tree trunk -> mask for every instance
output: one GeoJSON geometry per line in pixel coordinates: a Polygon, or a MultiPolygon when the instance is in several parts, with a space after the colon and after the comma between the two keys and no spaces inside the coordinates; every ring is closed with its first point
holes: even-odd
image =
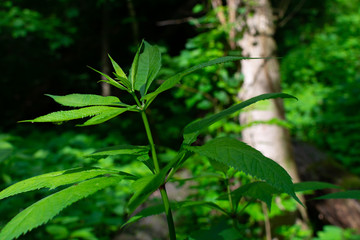
{"type": "MultiPolygon", "coordinates": [[[[240,99],[245,100],[261,94],[279,92],[281,91],[280,82],[279,62],[276,58],[276,43],[274,39],[275,28],[273,12],[269,0],[257,0],[252,2],[253,5],[248,5],[249,10],[254,14],[247,16],[246,23],[246,29],[241,39],[237,43],[242,50],[242,55],[248,57],[274,57],[270,59],[244,60],[241,63],[241,70],[244,76],[244,82],[239,94],[240,99]]],[[[242,131],[242,140],[260,151],[266,156],[272,159],[285,168],[292,178],[294,182],[299,182],[299,176],[293,154],[293,151],[288,130],[279,124],[281,121],[285,120],[284,106],[282,99],[275,99],[260,102],[240,114],[240,121],[242,125],[250,125],[242,131]]],[[[302,207],[298,207],[304,221],[308,220],[305,209],[302,207]]]]}
{"type": "MultiPolygon", "coordinates": [[[[103,1],[102,22],[101,43],[101,72],[106,73],[104,74],[110,75],[110,64],[108,60],[109,46],[108,32],[109,24],[109,16],[108,5],[107,1],[103,1]]],[[[107,96],[111,95],[111,89],[109,84],[102,81],[101,86],[101,93],[103,96],[107,96]]],[[[100,75],[102,80],[106,80],[105,76],[100,75]]]]}

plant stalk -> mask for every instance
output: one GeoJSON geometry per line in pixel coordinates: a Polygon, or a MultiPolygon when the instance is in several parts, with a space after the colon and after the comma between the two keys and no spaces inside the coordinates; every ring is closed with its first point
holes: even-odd
{"type": "MultiPolygon", "coordinates": [[[[174,223],[169,199],[165,188],[165,184],[159,188],[161,195],[164,207],[168,225],[169,233],[170,240],[176,240],[176,236],[175,227],[174,223]]],[[[159,173],[160,171],[159,163],[157,157],[155,146],[152,135],[148,120],[145,112],[143,111],[142,110],[141,114],[145,128],[148,139],[150,145],[151,151],[152,156],[155,169],[155,173],[159,173]]]]}

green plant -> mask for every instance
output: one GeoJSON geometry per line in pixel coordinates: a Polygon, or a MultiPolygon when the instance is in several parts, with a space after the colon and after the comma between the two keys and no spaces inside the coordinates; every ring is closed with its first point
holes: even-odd
{"type": "MultiPolygon", "coordinates": [[[[227,137],[214,138],[201,146],[193,145],[199,135],[211,125],[224,118],[258,101],[277,97],[288,98],[295,98],[290,95],[282,93],[274,93],[261,95],[235,105],[218,113],[190,123],[184,128],[183,135],[184,139],[176,156],[168,162],[160,161],[153,139],[146,111],[150,105],[160,93],[172,88],[180,81],[182,77],[204,67],[247,58],[229,56],[220,58],[201,64],[179,73],[169,78],[153,91],[149,92],[152,83],[161,67],[161,55],[157,47],[143,41],[136,54],[128,77],[117,63],[110,57],[114,70],[115,79],[94,69],[107,78],[103,81],[127,92],[133,97],[135,104],[130,105],[113,96],[106,97],[88,94],[72,94],[64,96],[47,95],[62,105],[77,108],[72,110],[54,112],[31,120],[26,120],[21,122],[50,122],[57,123],[91,117],[79,126],[87,126],[99,124],[109,120],[125,112],[135,112],[141,115],[149,145],[143,146],[122,145],[99,149],[90,155],[95,156],[131,155],[134,160],[138,160],[150,170],[146,176],[139,176],[134,173],[95,167],[82,167],[53,172],[30,178],[14,184],[0,192],[0,199],[42,188],[47,188],[51,190],[61,187],[61,189],[28,207],[12,219],[0,232],[0,239],[5,240],[13,239],[47,222],[67,206],[100,190],[118,184],[123,181],[133,181],[133,194],[126,206],[129,213],[133,212],[139,205],[146,201],[150,194],[159,189],[163,204],[158,206],[152,206],[143,210],[129,219],[123,226],[136,221],[144,217],[165,212],[167,219],[170,239],[176,239],[175,227],[172,214],[172,210],[194,206],[205,206],[222,212],[231,222],[230,228],[228,224],[215,227],[209,230],[214,231],[219,229],[226,236],[234,231],[239,230],[237,234],[242,234],[236,222],[239,215],[247,205],[243,209],[239,209],[239,201],[245,197],[255,200],[258,199],[266,203],[270,209],[272,194],[286,193],[301,204],[295,193],[294,186],[289,175],[282,167],[272,160],[264,156],[257,150],[233,138],[227,137]],[[167,183],[189,158],[192,154],[200,154],[209,159],[214,168],[222,174],[226,186],[226,192],[219,198],[228,201],[227,207],[221,206],[210,201],[196,201],[170,202],[165,187],[167,183]],[[237,170],[252,176],[254,180],[232,191],[229,180],[237,170]]],[[[307,184],[295,185],[299,191],[330,186],[307,184]]],[[[191,239],[197,239],[202,233],[194,234],[191,239]]],[[[352,196],[360,194],[357,192],[351,192],[352,196]]]]}

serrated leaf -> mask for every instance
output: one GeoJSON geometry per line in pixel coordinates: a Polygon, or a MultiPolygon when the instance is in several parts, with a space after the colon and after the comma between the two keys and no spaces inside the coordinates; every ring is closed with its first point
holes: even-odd
{"type": "Polygon", "coordinates": [[[55,112],[42,116],[39,117],[32,120],[28,120],[20,121],[21,122],[33,122],[31,123],[38,122],[60,122],[78,119],[82,119],[82,118],[95,116],[100,114],[106,112],[114,110],[123,110],[123,108],[110,107],[106,106],[91,106],[73,110],[59,111],[55,112]]]}
{"type": "MultiPolygon", "coordinates": [[[[155,215],[158,215],[165,212],[164,205],[162,204],[158,204],[160,205],[156,205],[148,207],[140,211],[140,212],[133,216],[120,227],[122,228],[129,224],[136,222],[143,218],[155,215]]],[[[226,211],[216,204],[212,202],[200,201],[184,201],[180,202],[171,202],[170,204],[172,211],[177,210],[181,208],[188,207],[202,206],[207,207],[218,210],[226,214],[228,214],[226,211]]]]}
{"type": "Polygon", "coordinates": [[[288,94],[282,93],[270,93],[266,94],[263,94],[247,100],[235,105],[220,112],[204,118],[200,120],[193,121],[184,128],[184,144],[190,144],[194,142],[201,131],[205,129],[213,124],[218,121],[244,108],[259,101],[269,99],[281,97],[282,98],[292,98],[296,99],[295,97],[288,94]]]}
{"type": "Polygon", "coordinates": [[[251,59],[259,59],[257,58],[248,58],[244,57],[228,56],[224,56],[226,57],[221,57],[210,61],[208,62],[197,65],[179,73],[169,78],[160,85],[155,91],[144,96],[143,96],[141,100],[145,100],[149,102],[150,102],[159,94],[173,87],[185,76],[197,70],[210,66],[223,63],[240,60],[251,59]]]}
{"type": "Polygon", "coordinates": [[[16,238],[25,233],[49,221],[50,220],[66,207],[77,201],[111,185],[118,183],[123,177],[102,177],[89,180],[80,183],[53,194],[35,203],[24,210],[17,215],[4,227],[0,233],[0,240],[10,240],[16,238]]]}
{"type": "Polygon", "coordinates": [[[140,155],[145,155],[149,153],[150,147],[148,146],[142,146],[124,145],[119,145],[117,146],[109,147],[98,149],[93,153],[89,155],[98,156],[102,156],[107,155],[105,156],[122,155],[124,154],[129,155],[135,155],[139,156],[140,155]]]}
{"type": "Polygon", "coordinates": [[[95,106],[104,105],[117,105],[122,102],[116,97],[112,96],[107,96],[105,97],[100,95],[90,94],[71,94],[63,96],[44,94],[52,98],[58,103],[64,106],[77,107],[95,106]]]}
{"type": "Polygon", "coordinates": [[[312,181],[308,181],[306,182],[295,183],[294,185],[294,188],[295,192],[300,192],[312,190],[331,189],[337,189],[342,188],[336,185],[324,182],[312,181]]]}
{"type": "MultiPolygon", "coordinates": [[[[281,193],[281,192],[265,182],[258,181],[252,183],[246,184],[238,188],[231,193],[232,198],[234,203],[239,203],[240,199],[245,196],[260,200],[266,203],[269,209],[271,209],[271,205],[272,199],[273,194],[277,194],[281,193]]],[[[223,195],[218,198],[220,200],[227,200],[229,196],[225,195],[223,195]]]]}
{"type": "Polygon", "coordinates": [[[39,189],[44,188],[54,189],[60,186],[71,184],[79,182],[102,175],[109,174],[116,174],[118,171],[96,168],[76,168],[74,169],[66,170],[49,173],[33,177],[19,182],[12,185],[5,189],[0,192],[0,199],[3,199],[7,197],[26,192],[39,189]]]}
{"type": "Polygon", "coordinates": [[[313,198],[316,199],[360,199],[360,190],[350,190],[348,191],[338,192],[327,194],[319,197],[313,198]]]}
{"type": "Polygon", "coordinates": [[[294,191],[293,184],[289,175],[281,166],[274,161],[264,156],[261,152],[238,140],[228,137],[222,137],[220,138],[216,138],[208,142],[202,146],[187,146],[186,149],[220,162],[239,171],[242,171],[252,176],[265,181],[275,188],[288,194],[301,204],[294,191]]]}
{"type": "Polygon", "coordinates": [[[77,125],[78,126],[87,126],[99,124],[109,120],[129,110],[126,108],[114,108],[116,109],[111,109],[104,111],[101,113],[93,117],[85,122],[85,123],[77,125]]]}

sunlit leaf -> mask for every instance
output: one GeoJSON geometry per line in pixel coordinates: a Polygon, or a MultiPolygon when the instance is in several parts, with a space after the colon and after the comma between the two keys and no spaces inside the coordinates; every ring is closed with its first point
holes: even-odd
{"type": "Polygon", "coordinates": [[[106,96],[106,97],[98,95],[90,94],[71,94],[63,96],[59,96],[47,94],[45,95],[48,96],[52,98],[58,103],[65,106],[76,107],[82,107],[100,105],[113,105],[113,104],[117,105],[122,102],[116,97],[112,96],[106,96]]]}
{"type": "Polygon", "coordinates": [[[21,122],[30,122],[34,123],[35,122],[60,122],[78,119],[82,119],[82,118],[95,116],[105,112],[114,111],[122,111],[125,109],[120,108],[105,106],[91,106],[73,110],[61,111],[54,112],[43,116],[41,116],[32,120],[28,120],[20,121],[21,122]]]}
{"type": "Polygon", "coordinates": [[[54,189],[60,186],[71,184],[79,182],[102,175],[111,174],[116,174],[118,171],[96,168],[77,168],[73,169],[54,172],[45,174],[33,177],[16,183],[1,191],[0,194],[0,199],[1,199],[21,193],[39,189],[44,188],[54,189]]]}
{"type": "Polygon", "coordinates": [[[0,233],[0,240],[10,240],[16,238],[25,233],[49,221],[50,220],[66,207],[77,201],[90,195],[104,188],[118,183],[123,178],[118,176],[116,177],[101,177],[85,181],[60,191],[49,196],[35,203],[19,213],[4,227],[0,233]]]}
{"type": "Polygon", "coordinates": [[[111,109],[104,111],[101,113],[93,117],[85,122],[85,123],[77,125],[78,126],[87,126],[99,124],[109,120],[127,111],[129,109],[125,108],[114,108],[116,109],[111,109]]]}
{"type": "Polygon", "coordinates": [[[289,175],[281,166],[274,161],[264,156],[262,153],[246,144],[235,139],[227,137],[222,137],[220,138],[216,138],[208,142],[202,146],[187,146],[186,149],[220,162],[239,171],[242,171],[252,176],[265,181],[275,188],[288,194],[300,203],[300,201],[294,193],[293,184],[289,175]]]}
{"type": "Polygon", "coordinates": [[[284,93],[269,93],[267,94],[263,94],[247,100],[235,105],[220,112],[216,114],[211,115],[202,119],[194,121],[187,125],[184,129],[184,144],[190,144],[195,141],[200,132],[213,124],[218,121],[244,108],[248,106],[261,100],[263,100],[281,97],[282,98],[292,98],[296,99],[295,97],[284,93]]]}
{"type": "Polygon", "coordinates": [[[142,146],[124,145],[117,145],[119,146],[108,147],[96,150],[95,152],[90,155],[96,156],[97,155],[103,156],[106,155],[106,156],[119,155],[127,154],[136,155],[143,155],[148,154],[149,150],[150,150],[149,146],[142,146]]]}

